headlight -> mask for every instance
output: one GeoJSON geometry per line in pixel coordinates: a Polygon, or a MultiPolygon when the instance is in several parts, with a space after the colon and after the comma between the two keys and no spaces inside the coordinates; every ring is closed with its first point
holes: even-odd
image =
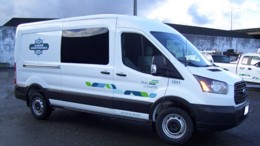
{"type": "Polygon", "coordinates": [[[195,75],[194,75],[197,80],[200,84],[203,92],[215,93],[220,94],[227,94],[228,92],[228,87],[227,83],[221,81],[215,80],[208,78],[203,77],[195,75]]]}

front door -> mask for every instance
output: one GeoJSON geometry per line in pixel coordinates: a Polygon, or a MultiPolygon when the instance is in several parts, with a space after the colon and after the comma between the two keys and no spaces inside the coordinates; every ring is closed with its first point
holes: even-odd
{"type": "Polygon", "coordinates": [[[152,104],[155,101],[159,98],[164,96],[167,86],[169,79],[164,77],[154,76],[150,74],[150,70],[153,56],[162,54],[152,42],[143,34],[134,30],[122,30],[118,29],[116,35],[117,42],[116,45],[115,58],[114,79],[114,84],[115,86],[113,102],[114,112],[117,115],[136,118],[143,119],[148,119],[149,111],[152,104]]]}

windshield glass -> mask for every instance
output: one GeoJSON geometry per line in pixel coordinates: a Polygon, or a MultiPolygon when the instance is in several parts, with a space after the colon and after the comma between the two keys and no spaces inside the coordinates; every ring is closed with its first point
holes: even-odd
{"type": "Polygon", "coordinates": [[[231,61],[230,62],[230,57],[221,55],[212,55],[212,57],[214,61],[214,62],[219,63],[230,63],[231,61]]]}
{"type": "Polygon", "coordinates": [[[212,66],[212,64],[206,59],[203,56],[196,47],[191,44],[186,38],[180,35],[176,34],[161,32],[151,32],[151,33],[167,50],[178,60],[182,63],[189,66],[204,67],[212,66]]]}

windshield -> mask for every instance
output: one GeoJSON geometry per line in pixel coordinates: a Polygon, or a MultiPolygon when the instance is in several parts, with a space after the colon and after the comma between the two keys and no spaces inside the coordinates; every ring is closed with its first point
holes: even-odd
{"type": "Polygon", "coordinates": [[[184,37],[178,34],[167,33],[163,32],[151,32],[151,33],[167,50],[178,60],[182,63],[189,66],[204,67],[212,66],[212,64],[206,59],[203,56],[196,47],[195,47],[184,37]]]}
{"type": "Polygon", "coordinates": [[[220,55],[212,55],[212,57],[214,61],[214,62],[219,63],[230,63],[231,62],[229,57],[220,55]]]}

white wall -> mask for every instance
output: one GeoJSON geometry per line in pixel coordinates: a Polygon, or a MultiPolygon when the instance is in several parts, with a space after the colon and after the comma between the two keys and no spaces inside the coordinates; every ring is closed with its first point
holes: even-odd
{"type": "Polygon", "coordinates": [[[188,34],[184,34],[187,38],[189,40],[200,50],[202,51],[209,50],[225,51],[228,49],[234,49],[234,51],[239,52],[247,53],[248,52],[257,52],[257,49],[260,48],[260,39],[239,38],[228,37],[218,36],[208,36],[198,35],[188,34]]]}
{"type": "Polygon", "coordinates": [[[14,27],[0,27],[0,65],[3,66],[13,66],[14,62],[14,52],[15,38],[15,34],[16,28],[14,27]]]}

